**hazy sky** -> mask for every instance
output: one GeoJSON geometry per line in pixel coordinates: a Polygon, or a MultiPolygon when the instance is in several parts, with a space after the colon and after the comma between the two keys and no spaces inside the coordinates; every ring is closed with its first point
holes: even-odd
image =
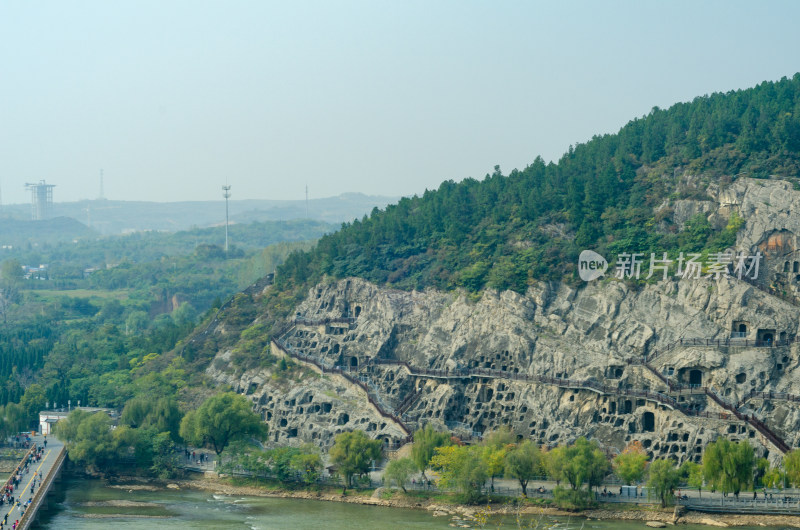
{"type": "Polygon", "coordinates": [[[615,132],[629,120],[646,112],[707,93],[749,87],[763,80],[775,80],[800,70],[800,2],[668,1],[595,2],[469,1],[301,1],[103,0],[0,0],[0,187],[4,204],[29,201],[23,183],[43,179],[54,185],[56,202],[98,197],[100,169],[104,169],[106,197],[125,200],[217,200],[227,178],[234,198],[301,199],[307,182],[311,199],[352,191],[388,195],[418,194],[446,179],[480,178],[499,163],[505,172],[528,165],[537,155],[556,160],[572,143],[584,142],[597,133],[615,132]]]}

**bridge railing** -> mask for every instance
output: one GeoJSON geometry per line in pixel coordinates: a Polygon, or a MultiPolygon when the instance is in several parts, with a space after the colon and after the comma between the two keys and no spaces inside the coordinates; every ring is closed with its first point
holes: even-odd
{"type": "Polygon", "coordinates": [[[36,448],[36,443],[32,442],[28,450],[22,458],[17,466],[14,470],[9,476],[7,480],[2,489],[3,492],[7,491],[8,487],[13,483],[15,477],[20,471],[26,462],[34,452],[36,448]]]}
{"type": "Polygon", "coordinates": [[[62,445],[59,453],[47,474],[40,483],[39,488],[35,493],[28,507],[25,511],[20,520],[17,530],[27,530],[35,520],[36,514],[48,492],[55,476],[59,471],[66,457],[66,446],[62,445]]]}

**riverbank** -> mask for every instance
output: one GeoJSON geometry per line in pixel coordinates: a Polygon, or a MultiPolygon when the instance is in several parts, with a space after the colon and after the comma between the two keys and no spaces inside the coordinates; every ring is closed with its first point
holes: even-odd
{"type": "Polygon", "coordinates": [[[135,477],[120,479],[109,485],[113,488],[132,491],[141,490],[151,491],[184,489],[199,490],[221,495],[301,499],[397,508],[424,510],[437,517],[451,518],[455,526],[468,525],[476,518],[506,516],[521,517],[526,521],[543,516],[582,517],[599,520],[641,521],[643,526],[647,522],[660,522],[669,526],[687,524],[720,527],[763,527],[772,526],[779,527],[800,528],[800,517],[769,515],[708,514],[698,512],[685,512],[676,517],[675,509],[662,510],[658,508],[628,505],[617,505],[614,509],[606,508],[591,509],[580,512],[570,512],[546,505],[534,504],[492,503],[486,506],[467,506],[453,503],[446,495],[440,494],[426,498],[411,494],[406,496],[399,490],[380,488],[368,495],[350,490],[343,496],[340,490],[327,490],[319,491],[286,489],[278,486],[262,486],[235,479],[197,475],[189,478],[160,483],[135,477]]]}

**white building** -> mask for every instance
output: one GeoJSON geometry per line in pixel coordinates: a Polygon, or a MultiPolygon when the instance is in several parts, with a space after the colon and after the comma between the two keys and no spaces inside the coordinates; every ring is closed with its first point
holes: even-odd
{"type": "MultiPolygon", "coordinates": [[[[53,426],[59,421],[67,417],[69,413],[68,411],[59,411],[52,410],[48,411],[40,411],[39,418],[39,430],[44,435],[52,434],[53,426]]],[[[91,414],[98,412],[105,412],[116,422],[118,416],[117,411],[108,408],[88,407],[76,407],[71,410],[78,408],[91,414]]]]}

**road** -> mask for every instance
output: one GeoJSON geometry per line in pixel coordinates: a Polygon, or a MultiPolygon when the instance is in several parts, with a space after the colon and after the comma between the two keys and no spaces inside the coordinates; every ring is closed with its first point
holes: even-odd
{"type": "MultiPolygon", "coordinates": [[[[41,476],[47,477],[55,462],[64,444],[50,435],[47,439],[47,445],[44,449],[43,457],[39,462],[35,462],[29,465],[27,471],[23,474],[23,478],[18,489],[14,492],[15,501],[13,506],[6,504],[0,505],[0,522],[8,521],[3,526],[4,530],[10,529],[15,521],[21,519],[22,515],[21,507],[30,499],[32,498],[31,489],[34,477],[34,472],[41,473],[41,476]]],[[[32,437],[32,442],[36,443],[38,447],[44,446],[44,437],[40,435],[32,437]]],[[[36,485],[37,492],[41,484],[37,478],[36,485]]]]}

